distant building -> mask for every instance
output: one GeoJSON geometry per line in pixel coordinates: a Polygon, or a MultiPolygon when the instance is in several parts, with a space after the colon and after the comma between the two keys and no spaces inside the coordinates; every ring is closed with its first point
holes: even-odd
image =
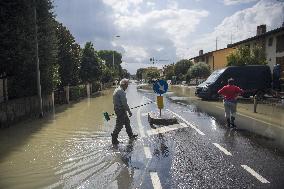
{"type": "Polygon", "coordinates": [[[266,25],[257,26],[256,36],[237,42],[233,44],[229,44],[227,48],[217,50],[205,53],[201,50],[199,51],[199,55],[190,59],[195,63],[199,62],[203,62],[207,63],[210,67],[211,71],[222,68],[226,67],[227,63],[227,56],[231,53],[235,51],[235,49],[241,46],[246,46],[252,49],[252,48],[256,46],[260,46],[264,48],[268,65],[272,71],[275,64],[280,64],[282,72],[281,78],[284,78],[284,24],[283,22],[282,27],[266,32],[266,25]]]}
{"type": "MultiPolygon", "coordinates": [[[[280,64],[281,66],[281,70],[284,70],[284,25],[282,25],[282,27],[266,32],[266,25],[261,25],[257,27],[257,29],[256,36],[238,42],[230,45],[228,45],[228,47],[235,48],[242,46],[246,46],[252,49],[254,47],[258,45],[264,48],[268,65],[272,71],[275,64],[280,64]]],[[[281,76],[284,78],[284,75],[281,76]]]]}
{"type": "Polygon", "coordinates": [[[194,62],[194,63],[203,62],[209,65],[210,66],[210,70],[212,71],[226,67],[227,63],[227,56],[233,52],[234,52],[235,49],[233,48],[223,48],[225,49],[221,49],[205,53],[204,55],[202,50],[199,51],[199,56],[194,57],[190,59],[190,60],[194,62]]]}

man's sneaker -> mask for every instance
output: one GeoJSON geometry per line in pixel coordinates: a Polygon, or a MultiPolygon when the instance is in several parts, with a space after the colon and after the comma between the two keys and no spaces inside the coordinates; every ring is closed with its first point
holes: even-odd
{"type": "Polygon", "coordinates": [[[132,140],[137,138],[138,136],[138,134],[134,134],[130,137],[128,138],[132,140]]]}

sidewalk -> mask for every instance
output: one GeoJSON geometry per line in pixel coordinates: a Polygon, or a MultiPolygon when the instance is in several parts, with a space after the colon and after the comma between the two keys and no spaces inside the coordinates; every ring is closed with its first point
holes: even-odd
{"type": "MultiPolygon", "coordinates": [[[[257,120],[275,127],[280,127],[284,130],[284,109],[278,106],[267,104],[258,104],[257,107],[257,113],[254,113],[254,105],[251,101],[251,103],[244,103],[240,101],[237,106],[237,114],[250,118],[257,120]]],[[[196,98],[195,101],[200,105],[206,105],[210,104],[224,110],[223,103],[222,101],[203,101],[199,99],[196,98]]]]}
{"type": "MultiPolygon", "coordinates": [[[[280,101],[276,103],[277,102],[275,102],[268,104],[269,103],[262,104],[261,102],[257,106],[257,113],[254,113],[254,107],[253,100],[251,99],[240,99],[237,106],[237,110],[238,114],[264,123],[269,125],[283,129],[284,129],[284,105],[280,101]]],[[[223,103],[221,100],[217,101],[206,101],[199,98],[194,95],[195,90],[195,86],[174,86],[173,92],[174,91],[176,91],[176,88],[180,88],[182,90],[182,94],[178,92],[177,92],[179,95],[189,97],[188,100],[192,103],[196,104],[204,108],[209,109],[209,107],[214,109],[217,108],[224,110],[223,103]]]]}

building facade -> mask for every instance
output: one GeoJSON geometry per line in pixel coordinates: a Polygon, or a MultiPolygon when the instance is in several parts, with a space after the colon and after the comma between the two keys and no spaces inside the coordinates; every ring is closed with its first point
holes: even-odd
{"type": "Polygon", "coordinates": [[[203,54],[203,50],[199,51],[199,56],[189,59],[195,63],[202,62],[203,62],[209,65],[210,66],[210,70],[212,71],[216,70],[221,69],[227,66],[227,56],[236,50],[233,48],[223,48],[225,49],[221,49],[214,51],[213,51],[203,54]]]}
{"type": "Polygon", "coordinates": [[[257,29],[256,36],[247,39],[227,46],[234,48],[237,48],[241,46],[246,46],[252,49],[256,46],[260,46],[264,49],[266,57],[267,63],[271,70],[271,72],[276,64],[280,64],[282,69],[280,70],[284,70],[284,26],[281,27],[270,31],[266,32],[266,25],[261,25],[257,27],[257,29]]]}

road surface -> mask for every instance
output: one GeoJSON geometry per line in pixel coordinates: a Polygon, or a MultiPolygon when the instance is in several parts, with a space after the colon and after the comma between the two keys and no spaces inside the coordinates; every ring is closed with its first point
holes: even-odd
{"type": "MultiPolygon", "coordinates": [[[[0,188],[148,188],[272,188],[284,188],[284,156],[282,152],[258,142],[259,136],[252,135],[240,130],[229,130],[215,118],[204,112],[194,105],[181,103],[173,98],[165,98],[165,110],[179,118],[179,124],[168,126],[153,128],[148,125],[147,116],[148,112],[157,111],[155,103],[133,110],[133,115],[130,119],[134,131],[140,135],[136,141],[129,141],[124,128],[120,134],[119,139],[122,143],[116,147],[112,146],[110,134],[113,130],[115,119],[113,118],[108,122],[103,121],[102,112],[107,111],[111,113],[112,105],[112,89],[98,97],[84,100],[80,102],[64,107],[57,108],[53,116],[42,120],[28,121],[2,131],[0,135],[1,148],[0,157],[0,188]]],[[[135,85],[130,85],[127,94],[130,106],[135,106],[155,100],[156,95],[149,91],[137,90],[135,85]]],[[[173,97],[174,93],[169,94],[173,97]]]]}

